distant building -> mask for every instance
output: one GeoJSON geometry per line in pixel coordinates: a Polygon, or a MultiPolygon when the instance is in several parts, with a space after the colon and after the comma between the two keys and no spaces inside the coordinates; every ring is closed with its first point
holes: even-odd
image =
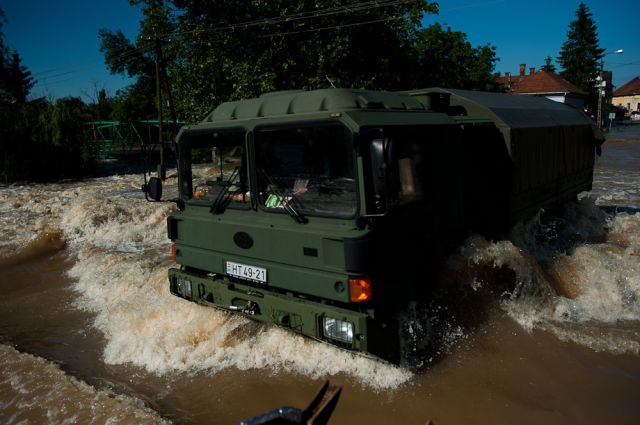
{"type": "Polygon", "coordinates": [[[613,105],[621,107],[627,110],[627,112],[640,111],[640,76],[633,79],[614,91],[612,101],[613,105]]]}
{"type": "Polygon", "coordinates": [[[526,64],[520,64],[520,74],[512,77],[511,73],[505,73],[505,75],[497,78],[497,82],[503,86],[506,93],[539,96],[543,96],[558,102],[570,104],[576,108],[583,109],[588,94],[576,86],[554,73],[546,70],[539,70],[535,73],[535,68],[529,68],[529,75],[525,75],[526,64]]]}

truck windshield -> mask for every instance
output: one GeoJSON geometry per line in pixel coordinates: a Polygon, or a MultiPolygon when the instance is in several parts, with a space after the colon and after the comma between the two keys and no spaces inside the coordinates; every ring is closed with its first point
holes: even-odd
{"type": "Polygon", "coordinates": [[[210,132],[201,132],[185,135],[180,139],[182,180],[181,186],[183,198],[212,206],[216,204],[233,207],[248,207],[250,194],[248,190],[245,151],[244,147],[245,133],[244,129],[210,132]]]}
{"type": "Polygon", "coordinates": [[[344,126],[336,123],[307,125],[284,128],[260,128],[255,135],[256,157],[258,172],[259,206],[271,210],[285,210],[285,205],[293,199],[296,211],[306,215],[328,215],[344,217],[352,217],[357,211],[357,202],[352,135],[344,126]]]}

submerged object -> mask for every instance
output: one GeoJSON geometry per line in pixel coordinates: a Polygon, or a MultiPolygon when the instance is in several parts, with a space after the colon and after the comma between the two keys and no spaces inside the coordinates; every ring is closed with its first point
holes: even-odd
{"type": "Polygon", "coordinates": [[[321,425],[327,424],[336,406],[340,396],[342,388],[341,386],[335,386],[326,381],[309,405],[303,410],[294,407],[284,406],[241,422],[237,425],[284,425],[288,424],[321,425]]]}
{"type": "MultiPolygon", "coordinates": [[[[603,139],[583,112],[546,99],[503,94],[434,89],[400,93],[344,89],[271,93],[259,98],[223,103],[198,125],[183,127],[177,137],[179,208],[166,219],[177,268],[169,269],[170,290],[174,295],[205,305],[236,312],[256,320],[275,324],[347,349],[365,352],[398,364],[402,359],[402,329],[398,318],[411,304],[428,302],[438,266],[461,240],[474,232],[490,237],[504,236],[514,223],[543,209],[552,209],[591,187],[595,153],[603,139]]],[[[149,187],[159,184],[152,178],[149,187]]]]}

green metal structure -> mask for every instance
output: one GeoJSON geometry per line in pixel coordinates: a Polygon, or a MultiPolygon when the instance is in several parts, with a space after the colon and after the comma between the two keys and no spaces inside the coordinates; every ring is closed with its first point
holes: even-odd
{"type": "MultiPolygon", "coordinates": [[[[178,135],[179,210],[168,216],[168,230],[178,267],[169,270],[171,293],[201,304],[238,312],[261,322],[272,323],[345,348],[366,352],[395,363],[405,360],[404,342],[416,333],[403,327],[403,319],[412,304],[428,305],[438,265],[461,239],[473,232],[495,237],[506,233],[512,224],[541,208],[559,205],[591,187],[595,147],[602,142],[593,132],[589,119],[572,108],[542,99],[519,100],[515,96],[429,89],[405,94],[346,89],[270,93],[259,98],[222,104],[199,124],[183,127],[178,135]]],[[[161,193],[160,180],[150,179],[147,193],[161,193]]]]}
{"type": "MultiPolygon", "coordinates": [[[[156,120],[133,120],[131,121],[96,121],[84,123],[85,135],[94,158],[101,160],[114,160],[120,155],[142,150],[146,148],[153,148],[159,145],[159,136],[160,122],[156,120]]],[[[170,143],[174,138],[173,121],[162,121],[164,144],[170,143]]],[[[177,127],[181,126],[185,122],[178,122],[177,127]]]]}

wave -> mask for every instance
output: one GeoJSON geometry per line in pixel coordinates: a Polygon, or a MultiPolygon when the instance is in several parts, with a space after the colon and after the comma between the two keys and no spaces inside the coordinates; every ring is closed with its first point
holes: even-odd
{"type": "Polygon", "coordinates": [[[204,371],[214,373],[230,367],[241,369],[266,369],[275,374],[281,371],[298,373],[315,378],[347,373],[365,385],[379,389],[397,387],[410,379],[413,374],[400,368],[330,346],[273,326],[262,325],[246,318],[187,302],[170,294],[168,288],[167,270],[172,264],[170,257],[170,242],[166,237],[166,217],[173,206],[124,197],[105,198],[98,193],[88,193],[77,198],[62,215],[61,223],[68,245],[78,258],[68,274],[75,280],[74,287],[79,296],[75,306],[95,313],[94,325],[104,333],[107,343],[103,359],[110,364],[133,364],[155,373],[204,371]]]}
{"type": "Polygon", "coordinates": [[[169,424],[170,422],[145,405],[141,400],[127,395],[116,394],[108,390],[98,390],[83,381],[64,373],[57,365],[37,356],[20,352],[9,346],[0,343],[0,361],[2,365],[0,372],[0,391],[3,395],[0,405],[0,416],[5,424],[44,423],[84,424],[117,423],[156,424],[169,424]]]}
{"type": "Polygon", "coordinates": [[[23,263],[36,258],[62,250],[66,244],[60,229],[46,227],[35,229],[33,238],[23,246],[14,250],[9,250],[0,257],[0,268],[7,267],[23,263]]]}
{"type": "Polygon", "coordinates": [[[559,339],[580,344],[599,351],[640,354],[640,337],[637,333],[640,313],[640,214],[608,214],[596,205],[593,198],[585,198],[576,203],[568,203],[559,215],[539,215],[528,222],[515,227],[509,240],[490,242],[476,235],[466,241],[449,261],[446,269],[454,272],[459,286],[466,286],[472,292],[488,287],[499,290],[499,306],[526,331],[540,329],[554,333],[559,339]]]}

